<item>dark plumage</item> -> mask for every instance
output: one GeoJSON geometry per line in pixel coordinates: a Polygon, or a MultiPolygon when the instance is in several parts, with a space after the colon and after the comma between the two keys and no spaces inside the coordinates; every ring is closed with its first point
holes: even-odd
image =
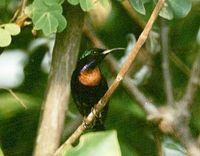
{"type": "MultiPolygon", "coordinates": [[[[77,65],[72,75],[71,82],[71,89],[73,98],[76,105],[79,111],[83,116],[87,116],[91,111],[93,107],[101,98],[104,95],[108,88],[107,82],[100,70],[98,65],[104,58],[108,53],[114,50],[120,50],[123,48],[118,48],[110,50],[98,49],[93,49],[86,51],[77,63],[77,65]]],[[[93,129],[98,130],[103,130],[104,128],[103,122],[105,120],[108,109],[108,105],[106,105],[106,106],[96,120],[95,124],[93,128],[93,129]]]]}

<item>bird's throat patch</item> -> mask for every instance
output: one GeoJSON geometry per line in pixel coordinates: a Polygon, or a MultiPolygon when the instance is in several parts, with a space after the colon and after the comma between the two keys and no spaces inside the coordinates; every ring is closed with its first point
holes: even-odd
{"type": "Polygon", "coordinates": [[[83,85],[90,86],[96,86],[100,83],[101,77],[101,73],[98,67],[97,67],[93,69],[88,69],[81,71],[79,77],[78,76],[80,83],[82,83],[83,85]]]}

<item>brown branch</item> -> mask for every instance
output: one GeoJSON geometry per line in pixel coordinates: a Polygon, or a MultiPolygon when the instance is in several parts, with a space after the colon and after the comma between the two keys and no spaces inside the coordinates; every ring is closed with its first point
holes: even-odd
{"type": "Polygon", "coordinates": [[[21,3],[20,11],[19,12],[19,16],[23,16],[24,15],[24,11],[27,4],[27,0],[22,0],[21,3]]]}
{"type": "Polygon", "coordinates": [[[36,142],[36,145],[34,153],[35,156],[46,156],[53,155],[59,145],[61,135],[63,130],[63,126],[65,117],[65,112],[67,108],[67,101],[69,100],[70,90],[70,81],[73,68],[74,69],[79,48],[81,39],[83,20],[83,16],[84,14],[79,7],[75,7],[70,5],[68,6],[65,5],[64,11],[68,24],[67,28],[61,33],[57,33],[53,53],[53,58],[50,71],[49,76],[48,86],[46,96],[43,105],[43,112],[36,142]]]}
{"type": "MultiPolygon", "coordinates": [[[[144,111],[145,111],[148,116],[149,119],[155,118],[159,116],[159,114],[158,110],[145,96],[134,84],[132,80],[129,76],[125,76],[122,82],[123,87],[126,89],[131,96],[132,98],[133,96],[144,111]]],[[[112,70],[114,74],[118,73],[120,69],[118,66],[116,59],[110,55],[111,56],[107,56],[105,60],[106,60],[107,63],[112,70]]]]}
{"type": "Polygon", "coordinates": [[[184,116],[175,116],[177,117],[176,119],[177,121],[175,122],[174,131],[175,129],[175,134],[179,139],[182,145],[184,145],[186,149],[188,156],[199,156],[200,154],[200,149],[198,145],[196,140],[195,140],[191,134],[189,127],[188,121],[185,121],[185,120],[184,116]]]}
{"type": "Polygon", "coordinates": [[[193,137],[190,131],[189,126],[190,114],[189,110],[192,103],[199,84],[200,78],[200,48],[196,59],[193,64],[191,75],[184,95],[182,99],[178,102],[176,106],[176,110],[173,115],[174,115],[174,120],[175,118],[173,125],[175,132],[175,133],[178,137],[181,143],[185,146],[189,156],[196,156],[200,155],[200,149],[197,142],[193,137]]]}
{"type": "Polygon", "coordinates": [[[161,27],[160,25],[161,33],[161,44],[162,50],[161,48],[162,54],[162,69],[164,81],[164,85],[165,91],[167,98],[167,104],[170,105],[174,105],[174,99],[171,79],[169,67],[169,37],[168,38],[169,34],[169,29],[167,24],[165,20],[161,18],[161,27]]]}
{"type": "Polygon", "coordinates": [[[134,60],[140,49],[144,43],[153,25],[165,1],[166,0],[159,0],[156,6],[151,15],[151,16],[139,38],[127,59],[127,60],[123,65],[116,78],[111,85],[108,90],[105,94],[100,100],[94,107],[96,109],[92,109],[96,111],[94,111],[89,114],[85,120],[77,129],[68,139],[56,152],[55,155],[58,155],[62,153],[64,148],[71,144],[75,142],[80,136],[86,128],[85,124],[86,122],[89,126],[94,120],[96,115],[103,109],[107,102],[110,97],[118,86],[121,81],[128,70],[130,66],[134,60]]]}
{"type": "MultiPolygon", "coordinates": [[[[132,81],[132,80],[128,75],[126,76],[125,76],[122,82],[123,87],[126,89],[131,97],[134,98],[143,109],[145,111],[149,118],[150,119],[154,118],[154,119],[158,120],[159,116],[159,113],[157,109],[145,96],[134,84],[132,81]]],[[[108,49],[104,43],[98,38],[94,31],[94,30],[91,25],[88,24],[90,23],[85,23],[84,29],[83,30],[85,35],[90,39],[94,46],[95,47],[108,49]]],[[[110,54],[105,59],[106,62],[109,67],[109,69],[114,73],[112,74],[116,74],[118,73],[120,69],[117,62],[115,58],[110,54]]]]}
{"type": "MultiPolygon", "coordinates": [[[[174,108],[174,104],[171,109],[171,107],[164,108],[164,110],[158,110],[145,96],[132,82],[132,79],[128,77],[130,76],[125,76],[124,80],[122,82],[123,87],[127,90],[131,97],[137,100],[139,105],[141,106],[151,120],[153,119],[159,123],[159,121],[163,121],[160,124],[160,128],[164,134],[169,132],[175,134],[181,142],[181,144],[185,146],[188,152],[192,156],[194,156],[194,153],[198,154],[198,148],[193,137],[192,137],[188,127],[188,122],[183,121],[181,120],[185,120],[181,116],[182,113],[178,107],[174,108]],[[173,121],[178,121],[174,124],[173,121]]],[[[84,32],[86,35],[91,41],[95,47],[103,48],[107,48],[103,43],[96,35],[92,27],[87,23],[85,24],[87,24],[84,28],[84,32]]],[[[119,69],[118,65],[115,58],[110,55],[105,58],[106,63],[107,63],[114,74],[118,73],[119,69]]],[[[157,141],[159,140],[155,140],[158,147],[158,151],[159,155],[162,155],[162,147],[160,147],[160,142],[157,141]]],[[[179,61],[182,65],[180,66],[185,66],[179,59],[179,61]]],[[[188,66],[187,69],[188,71],[188,66]]]]}
{"type": "MultiPolygon", "coordinates": [[[[131,97],[137,100],[139,105],[141,106],[148,116],[149,119],[156,121],[158,121],[159,126],[163,133],[172,133],[176,135],[181,142],[186,148],[189,154],[190,153],[197,153],[198,149],[193,138],[192,137],[189,130],[188,129],[188,122],[182,121],[181,122],[182,118],[178,116],[182,114],[178,114],[175,112],[180,112],[181,109],[180,109],[176,107],[176,110],[173,105],[172,107],[174,108],[169,107],[169,106],[163,110],[158,110],[158,108],[152,104],[151,103],[139,89],[132,83],[132,79],[127,76],[126,75],[124,79],[122,82],[123,87],[127,90],[131,97]],[[177,123],[173,123],[173,121],[177,121],[177,123]],[[160,123],[159,125],[159,121],[161,121],[160,123]]],[[[84,32],[85,34],[91,41],[95,47],[103,48],[107,48],[103,43],[96,35],[92,27],[87,23],[85,24],[87,24],[84,28],[84,32]]],[[[119,69],[118,65],[115,58],[110,55],[105,58],[105,60],[107,64],[114,74],[118,73],[119,69]]],[[[158,140],[155,140],[158,147],[158,152],[160,156],[162,153],[162,147],[160,147],[158,140]]],[[[181,61],[180,63],[184,65],[181,61]]]]}
{"type": "MultiPolygon", "coordinates": [[[[154,118],[153,119],[158,122],[160,129],[163,133],[167,133],[175,134],[176,137],[180,140],[181,144],[185,146],[187,151],[190,156],[194,156],[199,155],[199,151],[198,147],[189,130],[188,123],[185,119],[181,108],[177,107],[174,108],[174,105],[170,107],[169,104],[167,107],[161,108],[158,110],[154,105],[150,103],[143,93],[139,91],[137,87],[133,85],[132,80],[127,76],[126,75],[123,81],[122,80],[122,85],[124,86],[131,96],[133,98],[137,100],[139,104],[147,114],[150,119],[154,118]]],[[[94,45],[96,47],[103,48],[107,48],[103,43],[96,35],[92,27],[87,23],[87,24],[84,28],[84,32],[94,45]]],[[[115,74],[118,73],[119,69],[118,65],[115,59],[110,55],[105,59],[110,68],[115,74]]],[[[160,155],[162,154],[162,150],[160,146],[160,142],[157,142],[159,140],[156,140],[157,144],[159,149],[158,150],[160,155]]],[[[181,60],[178,59],[181,66],[182,68],[182,66],[186,67],[181,60]]],[[[188,72],[188,68],[187,66],[187,70],[188,72]]],[[[173,57],[174,59],[174,54],[173,57]]]]}
{"type": "Polygon", "coordinates": [[[25,8],[27,4],[27,0],[21,0],[21,2],[20,6],[16,11],[14,15],[10,21],[11,22],[15,21],[15,23],[21,27],[25,26],[27,24],[25,24],[28,17],[29,16],[25,15],[25,8]]]}
{"type": "MultiPolygon", "coordinates": [[[[143,20],[142,19],[132,7],[131,7],[129,2],[127,1],[129,0],[125,0],[121,2],[123,3],[122,4],[124,8],[125,8],[127,12],[134,21],[138,23],[138,24],[141,28],[145,28],[144,27],[146,24],[147,23],[143,20]]],[[[169,59],[170,57],[170,60],[174,62],[177,67],[181,70],[188,76],[190,76],[190,69],[176,56],[174,52],[171,51],[170,54],[169,59]]]]}
{"type": "Polygon", "coordinates": [[[161,137],[159,132],[156,131],[154,134],[154,138],[157,149],[157,155],[160,156],[164,156],[163,150],[161,137]]]}

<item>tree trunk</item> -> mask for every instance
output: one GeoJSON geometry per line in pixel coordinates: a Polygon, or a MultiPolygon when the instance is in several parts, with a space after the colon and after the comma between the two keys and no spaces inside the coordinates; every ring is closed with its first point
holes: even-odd
{"type": "Polygon", "coordinates": [[[64,8],[64,13],[68,23],[67,27],[62,33],[57,33],[53,53],[53,57],[51,67],[46,95],[43,105],[43,111],[37,137],[34,154],[36,156],[51,156],[55,152],[59,145],[64,123],[65,116],[65,112],[67,108],[67,103],[69,99],[70,91],[70,83],[71,75],[75,65],[78,52],[80,44],[84,15],[80,8],[72,6],[68,6],[64,8]]]}

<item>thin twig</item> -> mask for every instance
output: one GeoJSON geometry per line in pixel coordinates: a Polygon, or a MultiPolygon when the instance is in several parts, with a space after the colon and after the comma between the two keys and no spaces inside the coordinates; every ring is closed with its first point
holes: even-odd
{"type": "Polygon", "coordinates": [[[13,17],[10,22],[16,21],[14,22],[21,27],[25,26],[26,24],[25,23],[28,17],[25,13],[25,9],[27,4],[27,0],[21,0],[21,5],[20,6],[16,11],[13,17]]]}
{"type": "Polygon", "coordinates": [[[178,136],[182,144],[185,146],[189,156],[199,156],[200,154],[200,150],[196,140],[193,137],[191,133],[189,128],[190,112],[189,112],[191,104],[193,103],[193,98],[194,100],[195,93],[197,90],[200,79],[200,48],[195,61],[194,61],[192,69],[190,78],[184,95],[180,101],[178,103],[176,109],[176,113],[174,114],[174,118],[178,119],[174,121],[174,126],[175,132],[178,136]]]}
{"type": "Polygon", "coordinates": [[[171,51],[169,56],[171,61],[185,74],[189,77],[191,72],[188,66],[182,62],[182,60],[172,51],[171,51]]]}
{"type": "MultiPolygon", "coordinates": [[[[122,82],[123,87],[126,89],[131,96],[132,97],[134,97],[143,110],[144,110],[150,120],[151,117],[151,119],[160,116],[157,114],[159,114],[158,110],[155,105],[150,102],[145,96],[134,84],[132,80],[129,76],[125,76],[122,82]]],[[[111,69],[112,69],[115,74],[119,72],[120,68],[118,66],[116,59],[110,55],[111,56],[107,56],[106,59],[105,59],[110,68],[111,69]]]]}
{"type": "MultiPolygon", "coordinates": [[[[177,118],[177,122],[175,122],[175,127],[174,125],[175,132],[174,132],[175,134],[179,139],[181,143],[186,149],[188,156],[199,156],[200,154],[200,149],[197,142],[193,137],[190,130],[189,125],[189,123],[187,119],[185,119],[184,114],[182,117],[182,115],[180,116],[176,116],[177,118]]],[[[177,111],[176,111],[177,113],[179,112],[177,111]]]]}
{"type": "MultiPolygon", "coordinates": [[[[192,153],[189,151],[198,152],[198,150],[196,147],[195,142],[190,133],[190,132],[186,126],[186,122],[182,122],[181,120],[182,120],[177,113],[171,113],[170,109],[165,110],[165,111],[167,115],[163,115],[163,111],[159,112],[158,108],[150,102],[140,90],[132,83],[132,79],[127,75],[122,82],[123,87],[127,90],[131,97],[137,100],[139,105],[141,106],[148,116],[149,119],[153,120],[158,122],[162,120],[165,124],[165,126],[160,128],[164,134],[170,132],[175,133],[181,142],[186,148],[188,152],[188,153],[192,153]],[[168,118],[177,119],[175,124],[168,122],[168,118]],[[175,131],[171,129],[174,125],[175,131]],[[180,126],[180,122],[185,125],[180,126]]],[[[93,29],[87,22],[85,28],[84,26],[84,31],[85,35],[89,38],[95,47],[103,48],[107,48],[102,41],[98,38],[93,29]]],[[[114,74],[118,73],[119,69],[116,59],[110,55],[105,58],[106,63],[114,74]]],[[[159,155],[163,154],[162,149],[159,144],[160,144],[157,139],[156,142],[157,147],[158,145],[158,151],[159,155]]],[[[174,112],[178,112],[182,113],[179,108],[176,107],[176,110],[173,105],[172,107],[174,112]]],[[[180,63],[187,67],[188,69],[188,67],[181,62],[180,61],[182,60],[179,60],[180,63]]]]}
{"type": "MultiPolygon", "coordinates": [[[[132,98],[136,99],[138,103],[143,109],[150,118],[154,116],[158,116],[159,113],[157,109],[145,96],[134,84],[132,81],[132,79],[127,75],[126,75],[123,80],[122,83],[123,86],[128,92],[130,94],[132,98]]],[[[93,29],[92,26],[87,23],[86,23],[83,30],[85,34],[90,40],[93,43],[94,47],[103,48],[108,49],[104,43],[98,38],[93,29]]],[[[109,69],[114,73],[112,74],[116,74],[118,73],[120,69],[117,62],[115,58],[110,54],[105,59],[106,62],[109,67],[109,69]]]]}
{"type": "Polygon", "coordinates": [[[157,149],[157,155],[160,156],[164,156],[162,145],[162,142],[160,134],[157,130],[154,134],[154,138],[157,149]]]}
{"type": "Polygon", "coordinates": [[[86,123],[89,125],[94,121],[95,117],[105,106],[108,100],[118,86],[121,81],[128,70],[130,66],[134,60],[140,49],[146,40],[151,29],[165,1],[166,0],[159,0],[154,9],[148,22],[143,31],[139,37],[139,38],[127,59],[127,60],[123,65],[116,78],[111,85],[108,90],[105,94],[100,100],[94,107],[96,111],[89,114],[85,120],[77,129],[68,139],[56,152],[55,155],[58,155],[63,152],[63,149],[69,145],[75,142],[80,136],[86,128],[85,123],[86,123]]]}
{"type": "MultiPolygon", "coordinates": [[[[144,28],[144,27],[146,24],[146,22],[139,17],[139,16],[130,5],[128,1],[129,0],[125,0],[121,2],[123,3],[122,4],[123,6],[126,10],[130,16],[134,21],[135,23],[136,21],[138,25],[142,27],[140,28],[144,28]]],[[[174,62],[176,66],[180,69],[188,76],[190,76],[190,69],[177,57],[173,51],[170,51],[170,55],[169,56],[170,60],[174,62]]]]}
{"type": "Polygon", "coordinates": [[[167,101],[168,105],[173,105],[174,103],[174,99],[172,85],[170,72],[169,67],[169,37],[168,38],[169,34],[169,29],[167,24],[165,20],[166,19],[161,19],[161,29],[160,27],[161,31],[161,43],[162,51],[161,49],[162,53],[162,69],[164,81],[164,85],[165,91],[167,97],[167,101]]]}
{"type": "Polygon", "coordinates": [[[16,100],[17,101],[26,109],[27,109],[27,107],[23,101],[10,89],[8,88],[0,88],[1,89],[3,89],[9,92],[16,100]]]}
{"type": "Polygon", "coordinates": [[[127,12],[134,21],[142,28],[144,28],[146,24],[147,23],[143,20],[142,19],[138,14],[131,6],[128,0],[124,0],[123,2],[122,0],[122,5],[126,10],[127,12]]]}
{"type": "Polygon", "coordinates": [[[185,94],[182,99],[181,101],[185,104],[184,107],[187,108],[190,106],[193,101],[193,99],[195,95],[195,93],[198,87],[200,80],[200,47],[199,50],[198,55],[193,65],[190,78],[186,89],[185,94]]]}
{"type": "Polygon", "coordinates": [[[22,0],[21,3],[20,11],[19,12],[19,16],[23,16],[25,8],[27,4],[27,0],[22,0]]]}

